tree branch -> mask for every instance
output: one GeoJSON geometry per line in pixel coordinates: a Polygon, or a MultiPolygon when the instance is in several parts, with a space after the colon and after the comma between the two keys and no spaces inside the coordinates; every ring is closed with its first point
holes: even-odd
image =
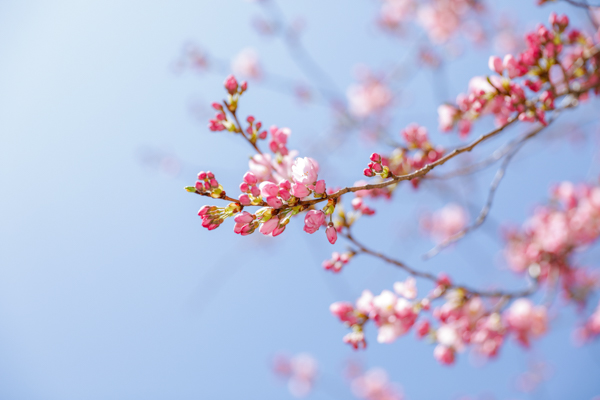
{"type": "MultiPolygon", "coordinates": [[[[417,270],[400,261],[368,248],[353,237],[349,231],[345,234],[340,234],[357,247],[353,250],[357,253],[361,253],[368,254],[374,257],[378,258],[403,270],[412,276],[423,278],[434,282],[438,282],[438,277],[430,273],[417,270]]],[[[496,298],[500,297],[508,299],[528,296],[534,293],[537,289],[537,281],[528,288],[515,291],[493,290],[487,291],[474,289],[464,285],[451,284],[447,288],[463,290],[469,294],[475,296],[496,298]]]]}
{"type": "Polygon", "coordinates": [[[523,146],[526,142],[534,137],[557,119],[561,111],[574,107],[574,103],[570,103],[562,108],[557,109],[547,125],[542,125],[533,130],[520,138],[515,142],[510,145],[505,153],[506,157],[494,177],[490,186],[486,202],[474,223],[468,226],[440,243],[423,255],[423,259],[427,260],[438,254],[442,250],[463,238],[465,235],[481,226],[488,216],[492,206],[495,194],[505,174],[507,168],[513,158],[523,146]]]}

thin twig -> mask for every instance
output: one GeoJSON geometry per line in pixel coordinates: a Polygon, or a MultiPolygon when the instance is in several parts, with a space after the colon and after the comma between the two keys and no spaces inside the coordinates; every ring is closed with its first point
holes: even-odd
{"type": "MultiPolygon", "coordinates": [[[[341,235],[344,237],[357,247],[355,250],[357,254],[363,253],[368,254],[400,268],[412,276],[423,278],[434,282],[438,282],[438,277],[430,273],[417,270],[400,261],[368,248],[353,237],[350,232],[341,235]]],[[[447,288],[463,290],[469,294],[474,296],[495,298],[502,297],[509,299],[513,298],[529,296],[535,292],[537,288],[537,283],[534,283],[527,288],[516,291],[509,292],[501,290],[495,290],[487,291],[474,289],[464,285],[450,284],[447,288]]]]}
{"type": "Polygon", "coordinates": [[[565,109],[574,107],[574,103],[571,103],[561,108],[557,109],[551,119],[549,119],[547,125],[542,125],[523,136],[510,147],[500,167],[497,171],[490,186],[486,202],[479,214],[474,223],[468,226],[440,243],[423,255],[423,259],[427,260],[438,254],[442,250],[461,239],[467,234],[481,226],[488,216],[492,206],[495,194],[505,174],[507,168],[513,158],[528,140],[534,137],[557,119],[560,112],[565,109]]]}
{"type": "Polygon", "coordinates": [[[281,10],[275,0],[266,0],[258,3],[269,12],[276,23],[277,29],[292,59],[301,70],[307,78],[313,82],[319,82],[319,84],[313,84],[326,100],[333,101],[339,98],[341,92],[336,86],[333,80],[323,68],[319,65],[305,48],[294,32],[286,26],[285,19],[281,10]],[[325,89],[325,87],[330,87],[334,90],[325,89]]]}

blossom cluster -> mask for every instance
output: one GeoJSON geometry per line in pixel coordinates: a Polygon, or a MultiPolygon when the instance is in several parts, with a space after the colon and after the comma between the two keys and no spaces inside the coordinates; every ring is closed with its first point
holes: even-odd
{"type": "Polygon", "coordinates": [[[443,242],[452,236],[460,232],[466,227],[468,220],[468,213],[463,207],[455,203],[449,203],[441,209],[431,213],[424,214],[421,219],[420,222],[422,230],[432,238],[435,242],[439,243],[443,242]]]}
{"type": "Polygon", "coordinates": [[[185,188],[190,192],[215,198],[223,198],[234,201],[226,207],[206,206],[202,207],[198,214],[203,220],[203,226],[211,230],[217,228],[228,218],[233,217],[235,222],[234,232],[245,236],[253,233],[257,230],[264,235],[277,236],[283,232],[293,216],[305,210],[304,231],[310,234],[315,233],[324,225],[327,239],[332,244],[336,242],[338,230],[334,226],[331,215],[335,211],[336,199],[329,199],[322,211],[309,204],[302,202],[310,199],[323,199],[327,191],[325,180],[318,179],[319,165],[316,160],[308,157],[297,157],[297,151],[290,151],[287,146],[291,129],[272,126],[268,130],[262,130],[262,124],[252,116],[246,117],[247,127],[243,129],[237,117],[237,110],[240,97],[247,89],[247,83],[238,84],[234,76],[228,76],[223,85],[230,96],[222,104],[213,102],[213,108],[218,112],[208,125],[211,131],[229,131],[243,136],[258,152],[249,160],[249,170],[244,174],[242,183],[238,186],[241,192],[237,200],[228,198],[223,188],[214,177],[212,172],[200,172],[196,186],[185,188]],[[267,140],[272,154],[262,153],[257,145],[258,140],[267,140]],[[256,212],[250,213],[242,209],[251,206],[262,206],[256,212]],[[329,215],[329,224],[326,220],[329,215]]]}
{"type": "MultiPolygon", "coordinates": [[[[340,233],[357,246],[345,253],[334,252],[323,264],[324,269],[337,273],[359,252],[369,253],[390,262],[388,258],[359,246],[350,233],[350,227],[361,216],[376,213],[367,203],[368,198],[390,198],[401,180],[408,178],[415,188],[430,169],[465,151],[470,151],[478,142],[449,153],[443,148],[432,144],[426,127],[410,124],[400,132],[403,142],[388,154],[372,153],[363,174],[376,183],[357,182],[351,187],[335,190],[326,184],[317,161],[289,148],[291,135],[290,128],[272,126],[267,129],[254,116],[238,117],[238,102],[247,89],[247,83],[239,84],[232,75],[223,82],[228,97],[221,103],[212,103],[216,114],[209,124],[209,130],[217,132],[227,131],[242,137],[255,149],[239,187],[240,193],[237,198],[229,197],[212,172],[200,172],[197,183],[185,189],[198,195],[229,201],[226,207],[203,206],[198,213],[205,228],[214,230],[230,217],[234,220],[234,233],[246,236],[258,231],[264,235],[275,237],[283,233],[293,217],[302,215],[305,233],[313,234],[323,228],[328,242],[335,244],[340,233]],[[341,196],[353,192],[351,212],[345,213],[341,196]],[[260,144],[266,144],[267,150],[261,151],[260,144]]],[[[356,349],[366,347],[365,328],[369,322],[377,328],[377,342],[390,343],[414,329],[418,338],[427,338],[435,344],[434,357],[442,364],[453,364],[457,354],[469,348],[489,359],[496,356],[508,337],[527,347],[548,330],[547,305],[534,305],[525,293],[482,292],[455,285],[445,274],[439,277],[405,268],[412,276],[428,278],[436,283],[432,291],[419,299],[415,278],[411,277],[376,295],[366,289],[355,303],[335,302],[329,310],[351,330],[342,340],[356,349]]],[[[441,130],[447,131],[457,127],[462,136],[469,134],[473,121],[486,114],[494,115],[499,126],[515,121],[547,123],[545,112],[555,109],[555,101],[563,95],[583,100],[593,91],[599,92],[600,84],[600,54],[592,39],[574,29],[568,29],[569,19],[552,14],[549,28],[542,26],[526,36],[527,49],[518,56],[490,57],[489,66],[495,75],[472,78],[468,94],[460,95],[454,105],[443,105],[438,109],[441,130]]],[[[592,291],[600,287],[600,279],[584,268],[576,267],[574,253],[596,241],[600,233],[600,186],[562,183],[553,190],[553,203],[538,208],[522,229],[508,232],[505,254],[512,269],[518,272],[528,272],[537,284],[561,284],[566,298],[584,305],[592,291]]],[[[379,113],[391,104],[391,91],[377,79],[369,77],[364,85],[349,90],[350,108],[355,117],[366,118],[379,113]]],[[[449,205],[423,222],[423,226],[438,243],[465,229],[467,214],[459,206],[449,205]]],[[[291,362],[288,373],[290,382],[299,387],[311,387],[314,375],[296,371],[291,362]]],[[[600,334],[598,309],[581,330],[589,339],[600,334]]],[[[375,400],[377,390],[364,389],[359,397],[375,400]]]]}
{"type": "MultiPolygon", "coordinates": [[[[273,360],[272,369],[276,376],[285,380],[291,395],[298,398],[306,397],[318,388],[319,368],[317,360],[311,355],[307,353],[300,353],[293,356],[281,354],[276,355],[273,360]]],[[[346,367],[346,377],[352,393],[357,399],[368,400],[400,400],[404,399],[401,386],[391,381],[385,369],[375,367],[365,371],[359,364],[349,361],[346,367]]]]}
{"type": "Polygon", "coordinates": [[[381,368],[373,368],[355,377],[351,381],[351,388],[353,393],[357,398],[365,400],[400,400],[404,399],[400,386],[390,381],[387,372],[381,368]]]}
{"type": "Polygon", "coordinates": [[[301,353],[291,357],[281,354],[276,356],[273,361],[273,370],[275,374],[287,381],[288,389],[293,396],[298,397],[305,397],[312,391],[318,374],[318,364],[315,358],[309,354],[301,353]]]}
{"type": "Polygon", "coordinates": [[[354,252],[346,252],[341,254],[337,252],[333,252],[331,258],[331,259],[323,261],[322,265],[325,270],[330,270],[335,273],[341,272],[343,266],[347,264],[355,254],[354,252]]]}
{"type": "Polygon", "coordinates": [[[564,182],[557,185],[552,191],[550,205],[536,207],[533,215],[526,221],[522,229],[512,229],[506,232],[507,243],[504,253],[511,269],[518,273],[527,272],[538,279],[551,285],[561,284],[565,298],[583,305],[592,291],[600,287],[600,276],[588,269],[576,267],[575,253],[596,241],[600,235],[600,186],[586,184],[576,185],[570,182],[564,182]]]}
{"type": "Polygon", "coordinates": [[[412,21],[416,21],[419,26],[425,30],[432,43],[441,44],[447,41],[458,32],[462,30],[471,38],[476,41],[482,40],[484,36],[484,31],[476,17],[479,12],[483,10],[482,2],[477,0],[432,0],[428,1],[410,0],[383,0],[379,20],[382,27],[395,31],[400,31],[412,21]]]}
{"type": "MultiPolygon", "coordinates": [[[[405,145],[396,147],[392,153],[386,156],[383,156],[377,153],[373,153],[370,158],[370,162],[363,172],[364,176],[371,177],[378,176],[384,179],[394,176],[406,175],[422,168],[427,164],[433,163],[439,160],[445,153],[445,149],[439,146],[434,147],[429,140],[427,129],[413,122],[400,132],[401,137],[405,140],[405,145]]],[[[416,188],[421,180],[417,178],[411,180],[411,184],[416,188]]],[[[379,191],[372,195],[384,194],[384,191],[379,191]]]]}
{"type": "Polygon", "coordinates": [[[388,108],[392,103],[394,95],[390,87],[386,84],[384,80],[367,70],[360,72],[360,82],[352,85],[348,89],[346,94],[348,101],[348,110],[352,116],[362,119],[370,116],[379,114],[388,108]]]}
{"type": "Polygon", "coordinates": [[[596,338],[600,336],[600,301],[595,310],[588,318],[583,326],[576,331],[577,339],[583,342],[596,338]]]}
{"type": "Polygon", "coordinates": [[[428,296],[417,300],[417,288],[413,278],[394,284],[394,292],[385,290],[376,296],[366,289],[354,305],[347,302],[333,303],[330,308],[331,312],[353,330],[344,337],[344,341],[355,348],[366,347],[364,326],[370,319],[378,329],[377,341],[381,343],[389,343],[406,334],[414,327],[418,338],[426,337],[436,344],[433,356],[442,364],[454,364],[456,353],[464,351],[468,345],[486,357],[493,357],[497,355],[506,337],[511,336],[524,346],[529,346],[531,339],[539,337],[546,332],[548,323],[546,306],[535,306],[529,299],[519,298],[513,301],[510,306],[503,311],[499,311],[500,302],[485,302],[480,296],[474,295],[462,288],[454,288],[447,277],[441,276],[434,289],[428,296]],[[444,302],[440,307],[432,307],[432,301],[443,298],[444,302]],[[432,315],[428,318],[421,315],[428,312],[432,315]],[[430,322],[431,316],[437,323],[430,322]]]}
{"type": "Polygon", "coordinates": [[[493,55],[489,61],[489,67],[496,74],[486,77],[475,77],[470,80],[468,93],[459,95],[456,100],[456,104],[445,104],[438,107],[439,123],[441,131],[450,131],[456,126],[461,136],[466,136],[471,130],[473,121],[484,115],[493,115],[498,126],[504,125],[512,118],[516,117],[521,121],[547,123],[545,115],[546,111],[555,109],[555,98],[569,94],[584,100],[588,95],[588,91],[593,90],[599,94],[600,73],[597,67],[600,62],[600,55],[593,39],[576,29],[568,29],[569,21],[566,16],[558,16],[553,13],[550,17],[550,28],[540,24],[537,30],[526,35],[527,49],[515,57],[509,53],[502,59],[493,55]]]}

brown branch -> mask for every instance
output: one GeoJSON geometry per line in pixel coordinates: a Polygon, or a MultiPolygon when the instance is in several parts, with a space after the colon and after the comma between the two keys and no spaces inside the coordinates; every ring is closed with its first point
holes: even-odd
{"type": "Polygon", "coordinates": [[[512,159],[523,146],[526,142],[534,137],[557,119],[561,111],[575,106],[574,101],[561,108],[556,109],[554,114],[548,121],[547,125],[541,125],[520,138],[510,146],[508,150],[501,166],[496,173],[491,183],[486,202],[474,223],[468,226],[440,243],[423,255],[423,259],[427,260],[438,254],[442,250],[463,238],[467,234],[481,226],[488,216],[492,206],[495,194],[505,174],[507,168],[512,159]]]}
{"type": "MultiPolygon", "coordinates": [[[[349,231],[345,234],[340,234],[357,247],[354,250],[357,254],[362,253],[367,254],[380,259],[401,269],[413,276],[423,278],[434,282],[438,282],[438,277],[430,273],[417,270],[400,261],[368,248],[353,237],[349,231]]],[[[446,288],[463,290],[473,296],[496,298],[501,297],[508,299],[528,296],[534,293],[537,289],[537,281],[528,288],[510,292],[502,290],[490,290],[490,291],[474,289],[464,285],[451,284],[446,288]]]]}
{"type": "MultiPolygon", "coordinates": [[[[497,135],[518,120],[518,114],[508,120],[505,124],[487,133],[482,135],[476,140],[465,146],[457,148],[435,162],[426,165],[420,169],[411,173],[403,175],[393,176],[389,179],[379,183],[360,186],[347,187],[339,190],[331,194],[327,194],[320,198],[301,201],[294,204],[293,207],[301,206],[306,209],[318,203],[332,199],[336,200],[343,195],[348,193],[366,190],[381,189],[398,183],[402,181],[425,177],[433,169],[444,164],[448,161],[460,154],[471,151],[478,145],[497,135]]],[[[600,82],[593,85],[577,90],[570,90],[557,96],[560,97],[567,95],[572,96],[577,96],[600,86],[600,82]]],[[[260,152],[257,146],[253,143],[244,135],[238,120],[234,113],[234,116],[239,130],[246,140],[250,142],[255,149],[260,152]]],[[[578,104],[575,97],[566,108],[574,107],[578,104]]],[[[599,52],[600,48],[594,48],[591,57],[599,52]]],[[[279,209],[282,210],[293,206],[289,206],[279,209]]]]}
{"type": "Polygon", "coordinates": [[[230,105],[225,101],[223,101],[226,110],[228,110],[233,117],[235,121],[236,124],[236,128],[235,132],[241,134],[244,138],[258,153],[262,155],[263,154],[256,144],[256,143],[252,142],[252,140],[246,136],[240,123],[237,117],[237,109],[232,111],[229,107],[230,105]]]}
{"type": "Polygon", "coordinates": [[[275,21],[277,33],[279,34],[286,48],[294,62],[311,82],[324,98],[331,102],[338,100],[341,96],[343,98],[342,92],[337,88],[334,81],[329,75],[315,60],[306,49],[293,30],[286,26],[285,18],[282,11],[279,7],[275,0],[264,0],[258,3],[264,9],[271,14],[271,18],[275,21]],[[326,89],[327,86],[333,89],[326,89]]]}
{"type": "Polygon", "coordinates": [[[442,165],[451,159],[462,153],[470,151],[479,144],[493,137],[518,120],[518,117],[512,117],[507,123],[492,131],[479,137],[479,138],[468,145],[455,149],[447,155],[432,163],[426,165],[422,168],[409,174],[394,176],[390,179],[380,183],[373,184],[369,184],[361,186],[348,187],[341,189],[334,193],[327,195],[323,198],[304,201],[299,202],[298,204],[308,206],[333,198],[337,198],[347,193],[365,190],[370,190],[383,188],[397,183],[401,181],[410,180],[423,177],[436,167],[442,165]]]}

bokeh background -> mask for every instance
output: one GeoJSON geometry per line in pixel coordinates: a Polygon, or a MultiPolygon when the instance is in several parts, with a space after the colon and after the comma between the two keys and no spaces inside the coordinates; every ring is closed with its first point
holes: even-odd
{"type": "MultiPolygon", "coordinates": [[[[452,399],[461,397],[505,399],[589,399],[600,393],[600,345],[573,346],[572,330],[583,316],[557,299],[551,313],[551,332],[526,352],[512,341],[503,348],[499,359],[484,364],[465,353],[452,368],[441,366],[432,358],[433,347],[409,335],[388,346],[377,344],[372,330],[366,335],[371,344],[366,352],[355,353],[341,341],[346,329],[328,313],[328,304],[338,300],[353,301],[365,287],[378,293],[406,275],[376,260],[358,257],[338,276],[322,270],[320,263],[345,244],[328,245],[324,234],[306,235],[300,221],[292,221],[285,234],[275,238],[234,236],[231,222],[210,233],[201,227],[196,212],[207,200],[184,192],[199,170],[212,170],[230,193],[235,193],[252,149],[226,132],[212,133],[206,128],[208,104],[223,97],[222,82],[227,71],[202,71],[175,69],[186,42],[196,42],[218,59],[229,60],[247,46],[255,48],[265,69],[295,80],[308,82],[279,39],[260,36],[252,27],[252,19],[263,14],[256,4],[236,0],[118,1],[2,0],[0,6],[0,399],[290,399],[285,385],[273,377],[270,364],[273,354],[307,352],[319,359],[320,379],[312,395],[315,400],[353,398],[341,371],[350,358],[368,367],[384,367],[409,399],[452,399]],[[519,390],[518,377],[543,362],[545,380],[530,393],[519,390]]],[[[508,271],[500,254],[502,243],[499,227],[507,223],[521,224],[537,202],[544,201],[550,184],[561,180],[596,181],[600,170],[597,157],[599,104],[596,100],[565,116],[545,136],[527,145],[511,166],[497,196],[490,219],[480,231],[426,263],[419,256],[433,244],[419,233],[418,214],[454,201],[466,206],[474,217],[483,203],[494,167],[471,179],[448,181],[445,186],[425,185],[417,193],[406,184],[391,203],[377,202],[378,215],[359,222],[359,238],[426,271],[448,271],[456,280],[474,285],[522,286],[526,283],[508,271]]],[[[280,0],[281,11],[289,18],[302,17],[307,25],[301,40],[342,91],[355,80],[353,70],[360,62],[381,71],[412,55],[410,41],[386,37],[373,25],[378,3],[367,0],[280,0]]],[[[346,186],[361,178],[367,153],[383,149],[350,130],[332,141],[332,112],[320,98],[305,104],[285,91],[250,81],[250,91],[244,97],[240,112],[253,114],[265,123],[292,128],[291,147],[318,160],[329,186],[346,186]]],[[[464,41],[458,55],[441,70],[418,68],[406,71],[400,103],[389,130],[396,133],[408,123],[417,122],[428,127],[435,141],[452,145],[460,142],[456,135],[438,135],[436,106],[464,91],[471,76],[488,73],[487,58],[497,51],[489,45],[476,47],[464,41]]],[[[534,0],[492,3],[492,13],[503,13],[515,19],[523,32],[546,20],[551,10],[567,10],[573,20],[587,26],[581,11],[563,6],[536,7],[534,0]]],[[[477,153],[482,157],[521,131],[516,128],[477,153]]],[[[593,247],[580,257],[583,265],[597,266],[598,253],[593,247]]],[[[492,127],[489,120],[477,126],[476,135],[492,127]]]]}

